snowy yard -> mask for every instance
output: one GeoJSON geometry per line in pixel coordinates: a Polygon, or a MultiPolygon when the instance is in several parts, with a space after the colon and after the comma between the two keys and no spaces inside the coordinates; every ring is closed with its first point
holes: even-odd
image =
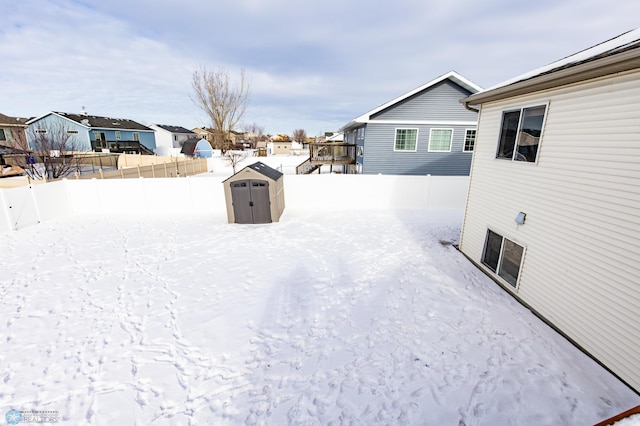
{"type": "Polygon", "coordinates": [[[138,218],[61,218],[6,234],[0,266],[0,405],[4,410],[57,410],[62,424],[131,425],[295,424],[590,425],[640,403],[640,398],[500,289],[450,245],[458,239],[462,212],[409,212],[314,213],[285,211],[280,223],[265,225],[228,225],[222,217],[138,218]]]}

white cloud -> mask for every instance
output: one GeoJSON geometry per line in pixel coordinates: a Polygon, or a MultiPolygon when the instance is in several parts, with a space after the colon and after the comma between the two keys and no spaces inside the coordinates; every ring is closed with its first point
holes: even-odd
{"type": "Polygon", "coordinates": [[[232,72],[244,68],[252,79],[252,100],[246,120],[264,124],[271,133],[298,128],[333,130],[360,114],[452,69],[482,86],[490,86],[593,45],[636,26],[636,4],[631,0],[616,1],[615,7],[595,0],[555,2],[516,3],[504,0],[471,3],[461,0],[445,2],[407,0],[384,2],[330,0],[315,2],[280,0],[266,3],[253,0],[207,2],[192,0],[169,0],[159,3],[149,0],[26,0],[0,5],[4,20],[0,35],[0,54],[5,65],[0,72],[0,89],[5,99],[12,99],[0,112],[11,115],[37,115],[50,110],[77,111],[84,105],[93,113],[187,126],[205,125],[203,116],[189,99],[191,75],[198,66],[227,66],[232,72]]]}

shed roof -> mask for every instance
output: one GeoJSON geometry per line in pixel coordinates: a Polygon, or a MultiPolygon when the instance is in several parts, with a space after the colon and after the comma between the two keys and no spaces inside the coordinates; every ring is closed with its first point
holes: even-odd
{"type": "Polygon", "coordinates": [[[180,153],[186,155],[193,156],[195,153],[196,146],[199,140],[197,140],[189,139],[183,143],[180,153]]]}
{"type": "Polygon", "coordinates": [[[640,68],[640,29],[635,29],[554,62],[521,75],[469,96],[461,101],[467,105],[477,105],[487,102],[561,86],[607,75],[640,68]]]}
{"type": "MultiPolygon", "coordinates": [[[[240,173],[244,170],[248,168],[258,172],[268,178],[276,181],[282,177],[283,173],[259,161],[245,167],[236,174],[240,173]]],[[[225,180],[229,180],[231,177],[225,180]]]]}

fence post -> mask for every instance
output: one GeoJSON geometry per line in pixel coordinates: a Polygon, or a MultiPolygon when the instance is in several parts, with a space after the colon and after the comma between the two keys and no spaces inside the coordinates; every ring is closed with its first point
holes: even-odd
{"type": "Polygon", "coordinates": [[[104,179],[103,170],[102,168],[99,168],[99,171],[100,179],[104,179]]]}
{"type": "Polygon", "coordinates": [[[165,178],[168,177],[167,173],[167,169],[166,162],[163,163],[164,167],[164,172],[165,176],[164,176],[165,178]]]}
{"type": "Polygon", "coordinates": [[[432,187],[431,182],[432,178],[431,174],[427,174],[426,181],[426,191],[425,210],[429,210],[430,208],[431,195],[432,187]]]}
{"type": "Polygon", "coordinates": [[[138,164],[137,169],[139,179],[141,176],[140,167],[138,164]]]}

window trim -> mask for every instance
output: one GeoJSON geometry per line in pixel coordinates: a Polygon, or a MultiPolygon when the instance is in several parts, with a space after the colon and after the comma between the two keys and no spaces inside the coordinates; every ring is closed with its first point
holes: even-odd
{"type": "Polygon", "coordinates": [[[453,151],[452,150],[454,134],[454,129],[452,128],[448,128],[432,127],[429,131],[429,140],[427,152],[445,153],[453,151]],[[449,142],[449,149],[447,150],[435,150],[431,148],[431,144],[434,130],[446,130],[451,131],[451,134],[449,142]]]}
{"type": "Polygon", "coordinates": [[[132,135],[133,140],[137,142],[140,142],[140,133],[138,132],[133,132],[132,135]]]}
{"type": "Polygon", "coordinates": [[[477,138],[477,128],[467,128],[469,129],[465,129],[465,133],[463,143],[463,147],[462,152],[467,153],[473,153],[475,149],[475,145],[477,138]],[[466,149],[467,141],[467,134],[471,131],[475,132],[474,137],[472,148],[472,149],[468,150],[466,149]]]}
{"type": "Polygon", "coordinates": [[[536,102],[525,104],[517,108],[513,108],[502,110],[498,140],[496,147],[495,158],[497,160],[503,160],[521,163],[536,164],[538,163],[540,149],[544,135],[549,108],[550,101],[544,102],[536,102]],[[540,134],[538,144],[538,148],[536,152],[536,157],[534,161],[524,161],[515,159],[518,149],[521,125],[522,125],[522,119],[525,109],[532,109],[538,107],[542,107],[545,106],[545,110],[541,125],[540,134]],[[510,159],[506,157],[499,157],[498,155],[500,151],[500,143],[502,136],[502,129],[504,121],[504,117],[505,113],[515,112],[520,111],[517,130],[516,128],[516,139],[514,143],[512,155],[510,159]]]}
{"type": "Polygon", "coordinates": [[[393,151],[396,152],[417,152],[418,148],[419,132],[419,128],[415,127],[398,127],[394,129],[394,140],[393,151]],[[413,150],[407,149],[397,149],[397,142],[398,130],[415,130],[416,132],[415,142],[415,146],[413,150]]]}
{"type": "Polygon", "coordinates": [[[494,275],[508,285],[508,287],[516,291],[519,287],[522,269],[526,252],[526,246],[519,243],[512,239],[507,237],[501,233],[489,228],[488,227],[485,236],[481,258],[480,260],[482,265],[489,269],[494,275]],[[506,240],[522,248],[522,252],[519,260],[518,269],[516,280],[513,284],[501,275],[502,264],[504,259],[504,249],[506,240]],[[485,260],[487,252],[487,245],[490,232],[500,237],[501,241],[499,255],[497,261],[496,269],[494,271],[492,268],[485,260]]]}

